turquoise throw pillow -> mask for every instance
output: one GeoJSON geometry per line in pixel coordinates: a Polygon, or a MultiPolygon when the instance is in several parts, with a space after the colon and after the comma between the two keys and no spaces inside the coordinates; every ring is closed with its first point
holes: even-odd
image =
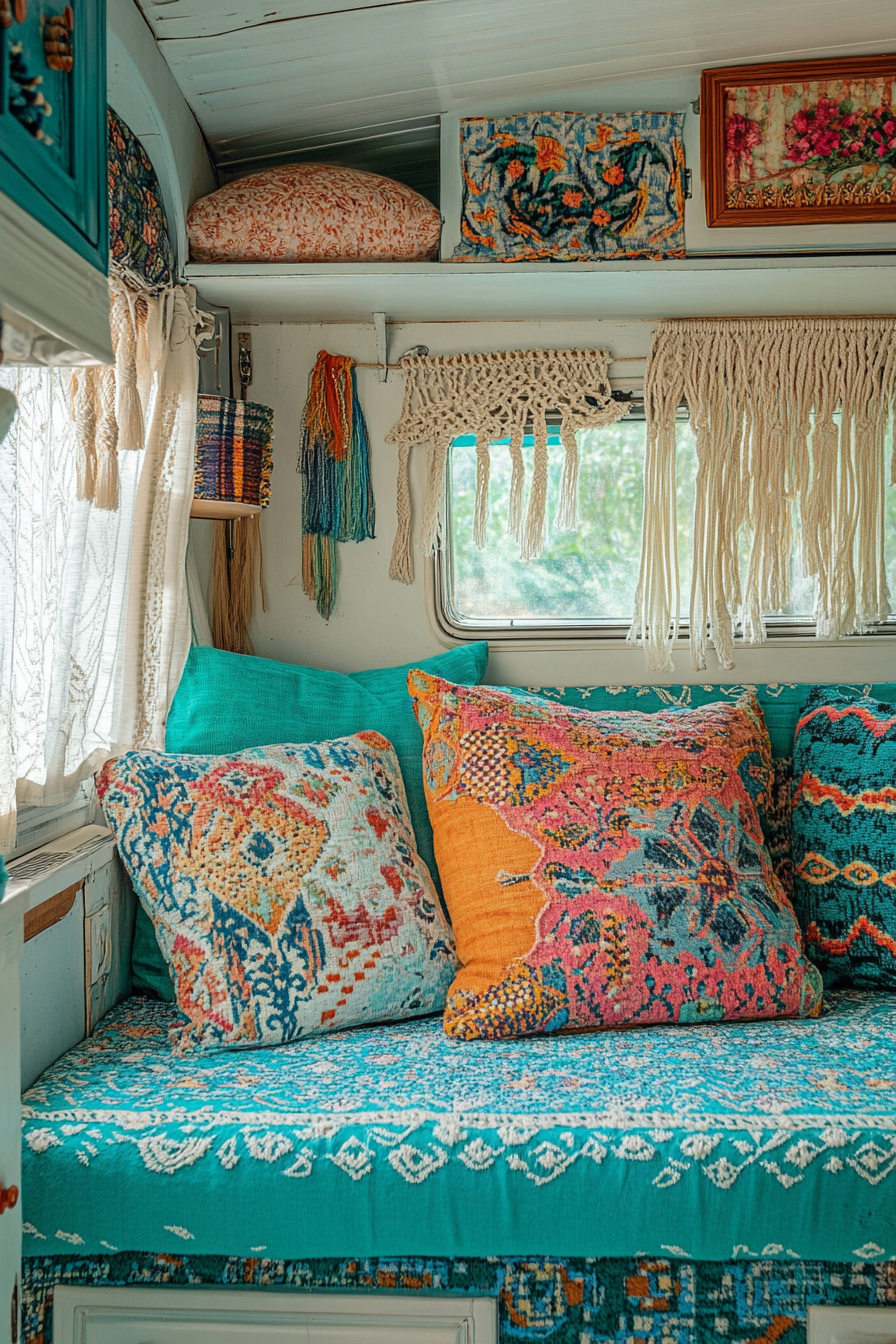
{"type": "Polygon", "coordinates": [[[830,692],[832,688],[818,687],[810,695],[797,726],[794,746],[792,840],[794,904],[804,930],[808,953],[822,971],[826,987],[851,983],[862,988],[896,990],[896,708],[869,697],[854,698],[830,692]]]}
{"type": "MultiPolygon", "coordinates": [[[[392,743],[399,761],[418,850],[438,886],[438,876],[422,779],[423,740],[407,690],[407,673],[418,667],[438,677],[466,685],[480,684],[488,662],[488,643],[476,642],[406,665],[347,674],[240,655],[206,647],[192,649],[168,717],[165,748],[169,753],[219,755],[272,744],[322,742],[368,730],[379,732],[392,743]]],[[[173,986],[150,923],[141,906],[137,914],[132,971],[134,992],[147,992],[174,1001],[173,986]]]]}

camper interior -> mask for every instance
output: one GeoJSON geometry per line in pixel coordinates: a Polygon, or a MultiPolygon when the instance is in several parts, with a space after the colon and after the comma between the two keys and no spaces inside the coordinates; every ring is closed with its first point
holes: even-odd
{"type": "Polygon", "coordinates": [[[0,0],[0,1344],[707,1344],[883,1344],[896,1334],[896,14],[884,0],[737,1],[306,0],[0,0]]]}

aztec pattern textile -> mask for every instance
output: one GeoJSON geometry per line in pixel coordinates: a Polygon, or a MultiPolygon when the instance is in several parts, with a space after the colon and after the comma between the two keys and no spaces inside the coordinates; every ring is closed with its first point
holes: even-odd
{"type": "Polygon", "coordinates": [[[261,261],[294,262],[378,260],[383,261],[417,261],[437,257],[441,233],[441,217],[437,208],[408,186],[371,172],[317,163],[298,163],[266,170],[227,184],[192,205],[186,218],[192,261],[204,263],[261,261]]]}
{"type": "Polygon", "coordinates": [[[160,291],[168,288],[176,282],[176,260],[168,229],[167,219],[155,170],[140,141],[116,113],[108,108],[108,158],[107,165],[109,198],[110,258],[114,267],[139,288],[160,291]]]}
{"type": "Polygon", "coordinates": [[[867,697],[852,701],[830,694],[830,688],[817,687],[810,697],[797,727],[794,751],[793,858],[795,902],[806,934],[807,950],[822,970],[826,986],[850,982],[861,987],[896,990],[896,708],[867,697]]]}
{"type": "Polygon", "coordinates": [[[397,758],[387,739],[371,731],[324,744],[257,747],[227,758],[131,752],[106,765],[97,780],[98,793],[124,861],[173,974],[178,1005],[187,1020],[175,1029],[180,1049],[269,1045],[352,1024],[414,1016],[441,1008],[455,965],[453,941],[427,870],[416,850],[397,758]]]}
{"type": "Polygon", "coordinates": [[[302,1290],[384,1291],[497,1298],[499,1344],[706,1344],[723,1338],[737,1344],[806,1344],[808,1307],[815,1305],[876,1307],[896,1305],[896,1262],[849,1264],[816,1261],[796,1264],[768,1261],[693,1262],[668,1256],[603,1259],[534,1256],[473,1258],[456,1261],[421,1257],[308,1261],[138,1253],[80,1257],[75,1252],[23,1261],[23,1344],[52,1344],[52,1304],[55,1285],[272,1287],[302,1290]]]}
{"type": "Polygon", "coordinates": [[[464,688],[412,671],[408,681],[424,736],[423,768],[436,854],[462,966],[448,995],[444,1030],[457,1037],[490,1039],[586,1027],[814,1015],[820,1004],[821,978],[804,956],[797,921],[772,868],[758,813],[770,803],[772,770],[768,736],[755,699],[650,714],[578,711],[515,697],[489,687],[464,688]]]}
{"type": "Polygon", "coordinates": [[[24,1097],[22,1196],[26,1255],[100,1255],[139,1249],[170,1255],[293,1258],[363,1256],[670,1256],[690,1259],[873,1262],[896,1258],[896,995],[848,990],[832,992],[822,1018],[542,1036],[507,1042],[455,1041],[444,1034],[439,1017],[348,1030],[255,1052],[174,1055],[167,1035],[178,1014],[173,1006],[133,998],[112,1011],[93,1035],[55,1063],[24,1097]]]}
{"type": "Polygon", "coordinates": [[[262,404],[210,394],[200,394],[198,400],[194,497],[201,499],[225,500],[266,507],[270,501],[270,483],[272,464],[273,410],[262,404]]]}
{"type": "Polygon", "coordinates": [[[453,254],[456,260],[528,261],[533,260],[576,261],[623,258],[684,256],[684,160],[681,113],[642,112],[601,115],[541,112],[502,118],[463,118],[459,127],[462,186],[461,241],[453,254]]]}

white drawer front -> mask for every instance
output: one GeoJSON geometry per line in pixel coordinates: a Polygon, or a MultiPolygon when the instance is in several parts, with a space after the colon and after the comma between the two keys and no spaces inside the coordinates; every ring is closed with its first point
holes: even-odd
{"type": "Polygon", "coordinates": [[[808,1344],[896,1344],[896,1307],[872,1307],[868,1308],[811,1306],[808,1311],[808,1344]]]}
{"type": "Polygon", "coordinates": [[[54,1344],[343,1344],[497,1344],[497,1303],[492,1299],[484,1299],[352,1293],[302,1293],[278,1290],[179,1288],[98,1288],[58,1287],[54,1295],[54,1344]]]}

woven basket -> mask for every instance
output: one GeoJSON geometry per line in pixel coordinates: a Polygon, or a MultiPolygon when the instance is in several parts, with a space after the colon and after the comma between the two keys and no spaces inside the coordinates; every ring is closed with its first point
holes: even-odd
{"type": "Polygon", "coordinates": [[[261,404],[201,393],[198,399],[193,516],[212,517],[228,517],[257,512],[269,504],[272,462],[273,410],[261,404]]]}

